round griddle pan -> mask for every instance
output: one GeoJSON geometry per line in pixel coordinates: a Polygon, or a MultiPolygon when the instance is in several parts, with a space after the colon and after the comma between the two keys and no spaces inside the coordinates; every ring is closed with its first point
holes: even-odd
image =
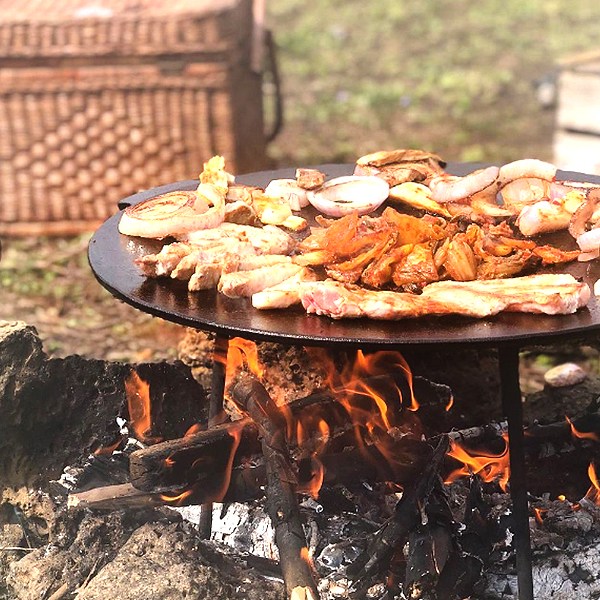
{"type": "MultiPolygon", "coordinates": [[[[160,250],[162,242],[120,235],[118,231],[119,212],[105,222],[91,238],[88,255],[91,267],[98,281],[116,297],[145,312],[180,324],[230,337],[239,336],[254,340],[266,340],[288,344],[380,348],[410,345],[528,345],[551,342],[566,337],[576,338],[589,336],[600,329],[600,307],[594,295],[586,307],[571,315],[552,316],[515,313],[502,313],[486,320],[455,316],[430,317],[390,321],[378,321],[366,319],[338,320],[307,314],[300,306],[282,310],[259,311],[252,307],[250,299],[230,299],[213,290],[189,293],[185,282],[166,278],[150,279],[143,276],[133,262],[136,257],[160,250]]],[[[552,268],[556,272],[568,272],[592,285],[600,276],[600,260],[584,263],[573,263],[552,268]]],[[[197,186],[196,179],[169,184],[133,195],[119,203],[120,209],[163,193],[180,189],[191,190],[197,186]]],[[[239,176],[235,179],[241,183],[264,186],[273,178],[294,177],[295,169],[282,169],[239,176]]],[[[330,178],[351,173],[354,165],[327,164],[318,167],[330,178]]],[[[560,172],[558,179],[600,182],[600,177],[571,172],[560,172]]],[[[466,174],[479,166],[471,164],[449,164],[446,170],[459,175],[466,174]]]]}

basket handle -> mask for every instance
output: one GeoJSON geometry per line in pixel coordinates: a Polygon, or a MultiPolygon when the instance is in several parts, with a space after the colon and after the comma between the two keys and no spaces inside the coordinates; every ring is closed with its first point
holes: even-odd
{"type": "Polygon", "coordinates": [[[266,50],[266,64],[264,69],[263,76],[268,74],[273,85],[273,98],[274,112],[273,121],[268,129],[265,130],[265,138],[267,143],[273,141],[280,131],[283,125],[283,101],[281,91],[281,84],[276,53],[276,46],[272,32],[269,30],[265,30],[264,35],[264,42],[266,50]]]}

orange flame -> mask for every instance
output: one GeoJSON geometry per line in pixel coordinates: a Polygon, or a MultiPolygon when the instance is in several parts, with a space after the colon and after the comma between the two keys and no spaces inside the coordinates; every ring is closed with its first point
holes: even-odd
{"type": "Polygon", "coordinates": [[[535,520],[539,525],[543,525],[544,520],[545,516],[548,511],[548,509],[544,509],[536,507],[534,507],[535,520]]]}
{"type": "Polygon", "coordinates": [[[194,423],[193,425],[188,428],[183,437],[188,437],[197,433],[203,430],[202,424],[198,423],[194,423]]]}
{"type": "MultiPolygon", "coordinates": [[[[339,372],[327,356],[319,355],[313,350],[319,361],[327,366],[327,377],[326,384],[345,408],[357,427],[364,427],[371,432],[378,430],[388,432],[393,426],[389,414],[391,399],[383,396],[367,383],[368,377],[383,375],[388,375],[390,371],[399,370],[403,372],[406,378],[410,392],[409,404],[407,408],[413,412],[420,408],[413,391],[412,373],[405,360],[399,352],[383,351],[367,354],[359,350],[354,361],[348,361],[339,372]],[[360,398],[369,399],[374,406],[366,406],[360,402],[360,398]]],[[[403,403],[403,395],[401,389],[396,386],[397,401],[399,408],[403,403]]]]}
{"type": "Polygon", "coordinates": [[[307,563],[313,572],[315,571],[315,567],[311,553],[307,547],[303,546],[300,550],[300,558],[307,563]]]}
{"type": "Polygon", "coordinates": [[[129,376],[125,381],[125,389],[131,426],[137,438],[141,441],[147,443],[153,443],[159,441],[159,438],[152,437],[148,435],[152,427],[151,414],[151,404],[149,384],[141,379],[136,371],[132,370],[129,376]]]}
{"type": "Polygon", "coordinates": [[[508,438],[507,434],[502,434],[505,444],[505,449],[499,455],[484,454],[477,456],[471,454],[452,439],[450,442],[450,448],[448,455],[463,463],[463,466],[452,472],[446,479],[446,483],[450,483],[461,477],[468,476],[475,474],[479,475],[484,482],[492,482],[497,480],[502,490],[506,492],[508,483],[510,471],[509,464],[509,457],[508,438]]]}
{"type": "Polygon", "coordinates": [[[97,456],[110,456],[121,444],[124,439],[120,438],[114,443],[106,447],[99,447],[92,453],[97,456]]]}
{"type": "Polygon", "coordinates": [[[170,504],[177,506],[181,505],[186,499],[192,495],[194,491],[192,487],[189,489],[185,490],[179,494],[170,496],[165,494],[160,495],[161,500],[170,504]]]}
{"type": "Polygon", "coordinates": [[[600,441],[600,437],[596,433],[592,432],[581,432],[576,429],[573,423],[568,416],[565,416],[566,421],[569,423],[571,430],[572,435],[576,438],[582,439],[586,439],[594,441],[600,441]]]}
{"type": "MultiPolygon", "coordinates": [[[[238,424],[234,423],[227,431],[233,440],[227,462],[223,471],[224,475],[223,479],[211,495],[212,497],[208,498],[204,498],[204,502],[220,502],[225,496],[230,484],[234,459],[242,437],[242,432],[245,424],[239,421],[238,424]]],[[[161,494],[160,498],[165,502],[172,505],[179,506],[193,494],[196,492],[196,486],[192,486],[176,495],[161,494]]],[[[172,457],[167,457],[164,462],[166,466],[170,468],[174,466],[175,462],[172,457]]],[[[196,463],[192,463],[192,469],[196,467],[196,463]]]]}
{"type": "Polygon", "coordinates": [[[588,467],[588,476],[592,484],[588,490],[584,498],[598,506],[600,506],[600,485],[595,469],[594,463],[592,461],[588,467]]]}
{"type": "Polygon", "coordinates": [[[264,372],[264,368],[261,364],[258,355],[258,349],[256,344],[252,341],[241,338],[232,338],[229,343],[226,359],[226,381],[230,381],[237,371],[244,366],[259,379],[262,379],[264,372]]]}
{"type": "Polygon", "coordinates": [[[446,406],[445,407],[445,411],[448,412],[450,411],[454,404],[454,396],[451,394],[450,398],[446,406]]]}

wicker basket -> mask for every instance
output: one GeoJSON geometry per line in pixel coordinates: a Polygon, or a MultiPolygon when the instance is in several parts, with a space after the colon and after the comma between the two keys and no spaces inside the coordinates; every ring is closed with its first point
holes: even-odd
{"type": "Polygon", "coordinates": [[[225,156],[229,170],[237,173],[266,167],[266,144],[262,108],[262,74],[251,66],[255,25],[252,0],[202,1],[104,0],[87,9],[90,0],[33,0],[19,2],[0,0],[0,140],[0,235],[73,234],[92,229],[116,211],[117,200],[143,189],[199,175],[203,162],[216,153],[225,156]]]}

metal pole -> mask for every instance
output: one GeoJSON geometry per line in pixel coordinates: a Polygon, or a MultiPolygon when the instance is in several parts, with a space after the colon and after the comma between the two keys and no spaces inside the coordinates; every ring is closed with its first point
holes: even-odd
{"type": "Polygon", "coordinates": [[[524,444],[522,400],[519,379],[519,351],[517,347],[510,347],[500,347],[498,351],[500,380],[503,412],[508,422],[509,450],[510,454],[510,490],[513,508],[517,576],[518,582],[518,600],[534,600],[533,588],[532,565],[529,522],[529,513],[524,444]]]}
{"type": "MultiPolygon", "coordinates": [[[[213,427],[225,420],[225,415],[223,407],[223,402],[225,383],[227,352],[229,345],[229,339],[228,337],[217,334],[213,354],[213,362],[211,380],[211,389],[209,401],[208,428],[213,427]]],[[[199,535],[204,539],[210,539],[212,528],[212,503],[206,503],[201,506],[201,510],[199,520],[199,535]]]]}

